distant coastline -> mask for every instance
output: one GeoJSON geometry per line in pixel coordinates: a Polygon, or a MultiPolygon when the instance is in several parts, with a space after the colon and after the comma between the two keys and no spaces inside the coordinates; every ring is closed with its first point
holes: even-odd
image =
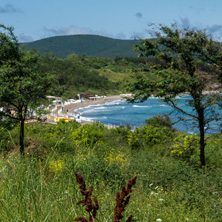
{"type": "MultiPolygon", "coordinates": [[[[99,105],[106,104],[104,103],[111,102],[120,100],[124,100],[127,97],[131,95],[129,94],[122,94],[120,95],[106,96],[97,98],[94,100],[81,100],[76,103],[72,103],[68,105],[65,105],[63,110],[61,113],[61,107],[60,110],[60,114],[62,114],[61,116],[75,116],[80,115],[80,123],[83,124],[91,124],[94,122],[83,118],[81,118],[81,112],[78,111],[78,109],[90,106],[99,105]]],[[[205,95],[214,94],[218,94],[219,92],[218,90],[215,90],[211,91],[204,91],[203,94],[205,95]]],[[[54,119],[52,114],[50,121],[48,119],[48,122],[54,122],[54,119]]],[[[182,95],[179,96],[188,95],[187,93],[186,93],[182,95]]],[[[59,113],[58,114],[58,109],[57,111],[57,116],[60,116],[59,113]]],[[[111,127],[109,125],[105,125],[109,128],[111,127]]],[[[118,127],[113,125],[111,128],[116,127],[118,127]]]]}

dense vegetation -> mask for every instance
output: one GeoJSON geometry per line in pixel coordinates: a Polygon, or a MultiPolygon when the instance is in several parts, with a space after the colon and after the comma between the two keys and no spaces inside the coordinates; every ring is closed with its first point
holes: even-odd
{"type": "Polygon", "coordinates": [[[56,57],[62,58],[66,58],[69,54],[84,55],[99,57],[104,58],[110,58],[114,59],[116,56],[127,57],[135,57],[139,54],[133,51],[133,48],[136,43],[138,43],[138,40],[122,40],[105,37],[94,35],[74,35],[70,36],[64,36],[52,37],[32,42],[26,44],[26,49],[29,50],[35,47],[42,56],[45,53],[54,53],[56,57]]]}
{"type": "Polygon", "coordinates": [[[159,218],[163,221],[220,221],[222,213],[222,184],[221,173],[222,159],[221,134],[208,136],[206,151],[207,164],[204,171],[199,168],[199,153],[196,136],[184,134],[176,131],[172,128],[168,118],[156,118],[147,122],[145,126],[133,132],[123,127],[109,130],[101,124],[85,125],[81,126],[75,122],[60,122],[56,125],[36,124],[25,126],[25,142],[26,146],[25,153],[25,158],[21,158],[16,152],[18,145],[18,127],[8,130],[1,126],[1,148],[2,154],[0,160],[1,170],[0,191],[0,197],[2,204],[0,217],[2,221],[72,221],[78,217],[88,217],[82,206],[76,204],[83,199],[79,191],[74,172],[78,172],[83,175],[88,189],[92,185],[94,186],[93,197],[97,197],[100,208],[97,214],[98,221],[113,221],[113,209],[115,205],[116,191],[130,179],[137,175],[137,182],[133,189],[130,201],[124,214],[124,219],[132,214],[134,221],[155,221],[159,218]]]}
{"type": "Polygon", "coordinates": [[[113,95],[123,93],[127,92],[124,87],[127,81],[133,73],[137,72],[141,73],[145,70],[148,65],[145,59],[138,58],[122,57],[118,57],[114,60],[105,58],[100,58],[85,56],[74,55],[70,55],[66,58],[56,58],[53,54],[47,53],[39,58],[39,66],[40,72],[45,72],[51,75],[54,75],[56,80],[57,80],[57,84],[53,93],[58,96],[63,96],[65,99],[70,98],[75,98],[78,93],[88,93],[102,95],[113,95]]]}

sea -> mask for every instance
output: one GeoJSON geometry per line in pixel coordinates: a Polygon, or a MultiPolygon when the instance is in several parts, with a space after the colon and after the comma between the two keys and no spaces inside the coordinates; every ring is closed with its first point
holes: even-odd
{"type": "MultiPolygon", "coordinates": [[[[130,123],[132,130],[136,127],[140,127],[145,125],[145,120],[149,119],[156,115],[168,114],[174,124],[173,127],[180,131],[185,132],[191,134],[198,134],[198,128],[196,123],[187,116],[174,110],[173,108],[161,100],[161,98],[152,97],[142,103],[129,103],[125,100],[119,100],[108,102],[104,104],[92,105],[74,110],[80,114],[82,120],[89,121],[93,122],[98,121],[104,124],[112,126],[118,126],[122,125],[126,126],[130,123]]],[[[195,114],[195,113],[190,106],[186,105],[189,100],[191,100],[191,97],[187,95],[178,97],[178,105],[183,107],[184,110],[190,113],[195,114]]],[[[221,132],[222,126],[215,121],[212,121],[206,130],[206,133],[209,134],[217,133],[221,132]]]]}

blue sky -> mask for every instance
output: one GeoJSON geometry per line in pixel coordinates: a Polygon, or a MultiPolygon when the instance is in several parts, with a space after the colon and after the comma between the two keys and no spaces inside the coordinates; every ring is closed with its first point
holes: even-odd
{"type": "Polygon", "coordinates": [[[183,27],[194,27],[200,29],[205,29],[214,36],[219,37],[222,33],[222,0],[129,0],[53,0],[0,0],[0,23],[9,26],[13,26],[15,30],[15,35],[18,37],[20,42],[25,42],[32,41],[53,36],[63,35],[84,34],[95,34],[114,38],[123,39],[144,38],[149,37],[149,33],[150,29],[148,24],[152,23],[169,25],[172,23],[177,23],[183,27]]]}

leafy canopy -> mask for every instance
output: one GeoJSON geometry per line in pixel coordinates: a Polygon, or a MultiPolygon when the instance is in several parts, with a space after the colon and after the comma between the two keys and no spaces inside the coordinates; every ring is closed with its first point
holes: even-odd
{"type": "Polygon", "coordinates": [[[146,39],[141,41],[141,45],[136,45],[136,49],[140,51],[140,56],[152,57],[158,59],[156,64],[150,68],[150,73],[154,74],[156,78],[152,79],[136,76],[134,80],[129,85],[129,89],[135,96],[129,101],[134,102],[137,100],[144,101],[149,98],[152,94],[159,97],[162,97],[164,101],[174,108],[175,110],[188,116],[190,120],[196,122],[199,129],[200,137],[200,153],[201,165],[204,166],[205,162],[204,150],[205,146],[205,132],[208,128],[211,121],[217,121],[221,119],[219,109],[221,106],[221,95],[217,93],[206,95],[203,90],[210,90],[216,86],[218,89],[221,85],[222,69],[222,49],[221,44],[217,43],[207,36],[205,31],[199,30],[179,29],[175,24],[170,27],[161,25],[156,33],[156,39],[151,41],[146,39]],[[190,95],[192,99],[187,99],[183,105],[179,105],[179,100],[176,96],[186,93],[190,95]],[[192,107],[191,111],[187,111],[186,106],[192,107]]]}
{"type": "Polygon", "coordinates": [[[53,78],[49,76],[42,72],[38,72],[38,60],[39,56],[34,49],[25,53],[24,49],[19,47],[18,41],[16,37],[14,36],[12,28],[8,28],[3,25],[0,25],[0,87],[0,106],[3,106],[4,108],[2,115],[18,120],[20,123],[20,148],[22,153],[24,150],[24,122],[30,109],[35,109],[42,104],[44,99],[46,99],[46,94],[49,90],[53,82],[53,78]],[[14,109],[14,115],[11,115],[9,109],[14,109]]]}

